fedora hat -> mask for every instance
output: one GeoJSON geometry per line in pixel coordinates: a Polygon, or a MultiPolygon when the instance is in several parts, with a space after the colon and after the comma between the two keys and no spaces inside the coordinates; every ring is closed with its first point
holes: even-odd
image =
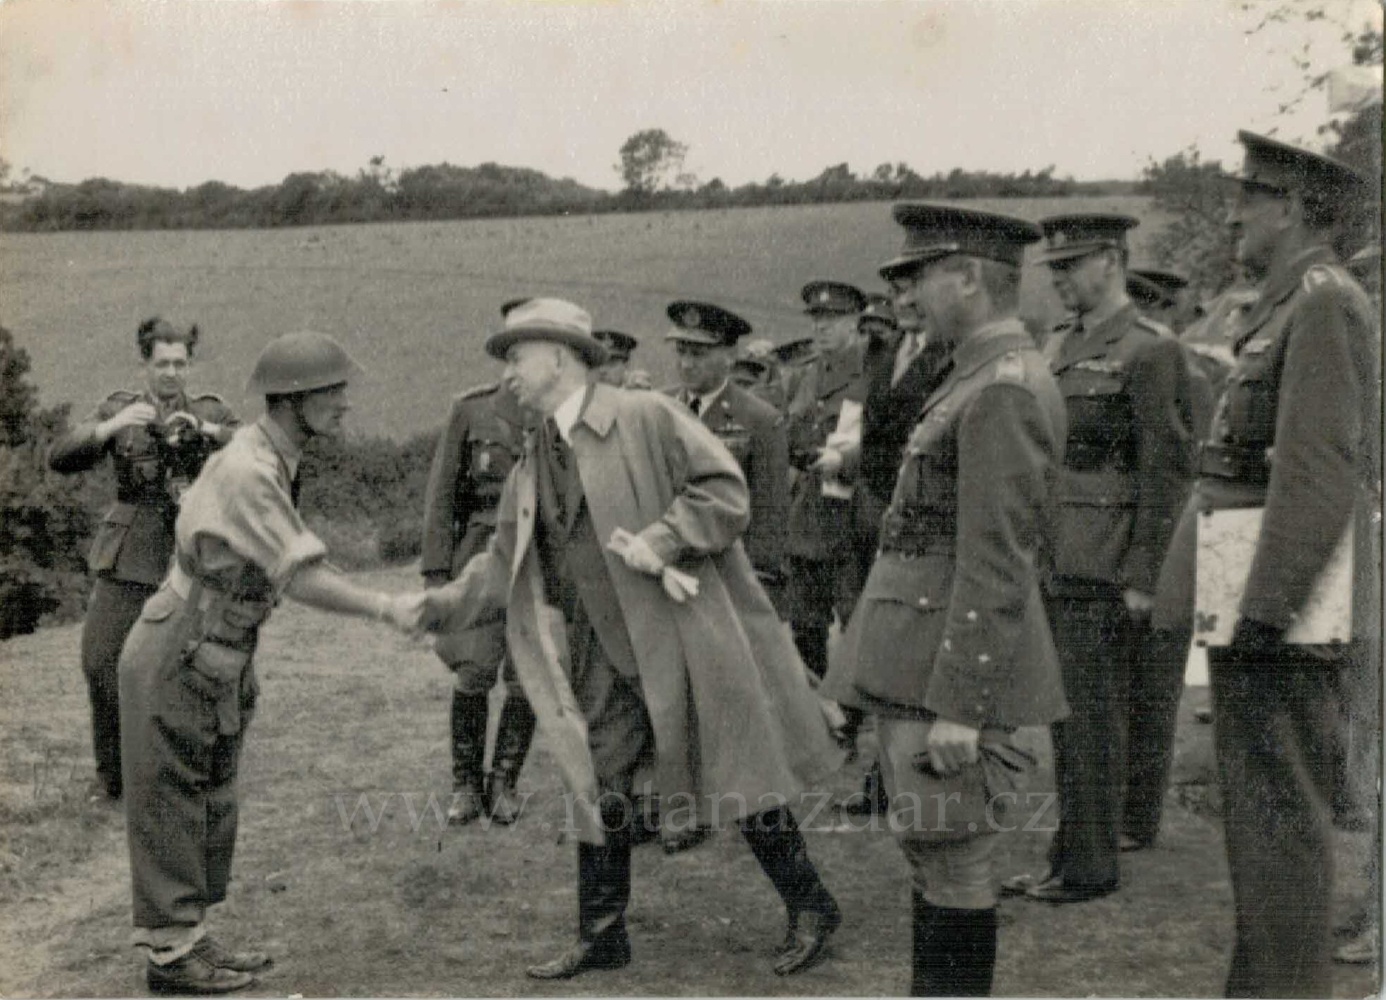
{"type": "Polygon", "coordinates": [[[543,341],[562,344],[574,350],[588,367],[597,367],[605,362],[608,355],[607,348],[593,336],[591,317],[586,311],[568,301],[552,298],[532,298],[515,305],[504,315],[504,329],[488,337],[485,344],[486,353],[503,361],[514,344],[527,341],[543,341]]]}

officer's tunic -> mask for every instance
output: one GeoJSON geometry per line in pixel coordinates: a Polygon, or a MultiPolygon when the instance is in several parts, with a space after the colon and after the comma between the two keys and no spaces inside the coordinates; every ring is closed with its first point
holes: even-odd
{"type": "MultiPolygon", "coordinates": [[[[495,529],[497,509],[504,483],[523,449],[526,416],[512,395],[497,382],[472,389],[456,397],[436,448],[425,493],[420,572],[428,579],[444,582],[455,578],[470,559],[484,549],[495,529]]],[[[493,685],[505,651],[503,619],[469,632],[440,637],[435,650],[450,668],[468,675],[459,679],[459,689],[482,694],[493,685]]]]}
{"type": "Polygon", "coordinates": [[[297,571],[327,554],[324,544],[304,526],[291,498],[300,452],[268,416],[238,430],[226,447],[212,457],[184,498],[175,528],[175,563],[167,580],[145,605],[120,657],[120,690],[127,831],[131,865],[136,942],[164,949],[167,959],[189,950],[200,936],[207,908],[225,898],[236,834],[238,809],[235,780],[244,733],[253,711],[258,689],[252,663],[259,627],[297,571]]]}
{"type": "Polygon", "coordinates": [[[1348,650],[1265,641],[1209,650],[1217,758],[1224,800],[1224,828],[1236,908],[1236,940],[1227,986],[1228,996],[1326,996],[1332,994],[1330,901],[1332,886],[1328,802],[1333,783],[1332,711],[1337,683],[1353,665],[1380,671],[1379,511],[1380,449],[1380,337],[1370,301],[1325,246],[1311,248],[1266,277],[1261,296],[1245,314],[1234,343],[1236,361],[1200,456],[1200,477],[1179,524],[1163,574],[1159,617],[1174,621],[1192,610],[1196,521],[1199,511],[1263,506],[1262,526],[1240,608],[1240,618],[1277,632],[1291,626],[1347,526],[1354,526],[1353,642],[1348,650]]]}
{"type": "MultiPolygon", "coordinates": [[[[775,408],[749,390],[729,381],[699,413],[699,417],[728,449],[741,467],[750,492],[751,518],[742,540],[750,561],[767,592],[779,607],[785,571],[785,540],[788,510],[789,471],[787,441],[783,419],[775,408]]],[[[675,397],[687,405],[692,401],[686,390],[675,390],[675,397]]]]}
{"type": "Polygon", "coordinates": [[[1057,487],[1046,559],[1050,572],[1045,594],[1072,715],[1052,729],[1061,818],[1049,851],[1050,872],[1072,887],[1109,887],[1119,882],[1118,841],[1125,762],[1122,746],[1129,683],[1135,682],[1143,700],[1155,701],[1153,715],[1141,714],[1138,725],[1156,728],[1153,738],[1141,729],[1137,738],[1155,746],[1160,760],[1139,772],[1137,797],[1145,814],[1141,839],[1154,839],[1149,823],[1151,783],[1157,800],[1163,790],[1182,675],[1182,657],[1169,655],[1166,643],[1153,645],[1146,620],[1134,620],[1122,600],[1125,588],[1153,596],[1162,560],[1191,479],[1193,407],[1185,354],[1172,334],[1128,304],[1092,330],[1063,325],[1047,339],[1044,350],[1064,398],[1070,430],[1057,487]],[[1158,694],[1147,699],[1147,682],[1158,694]]]}
{"type": "Polygon", "coordinates": [[[798,378],[786,414],[790,465],[797,470],[791,489],[786,550],[789,556],[788,615],[801,654],[808,668],[820,678],[827,670],[827,634],[835,614],[845,626],[862,587],[852,546],[850,499],[824,496],[822,476],[809,468],[836,427],[844,402],[849,399],[861,373],[861,352],[856,343],[842,350],[821,355],[805,367],[798,378]]]}
{"type": "Polygon", "coordinates": [[[845,638],[845,653],[826,678],[825,694],[860,704],[881,717],[883,775],[892,801],[905,791],[927,803],[959,791],[958,811],[897,829],[899,840],[925,884],[918,886],[934,905],[984,907],[995,903],[986,873],[961,885],[922,876],[934,843],[980,841],[996,829],[978,813],[1000,789],[988,788],[982,767],[965,768],[950,786],[929,785],[912,763],[936,718],[976,727],[985,739],[1004,740],[1018,726],[1050,724],[1068,711],[1040,590],[1038,556],[1044,507],[1065,442],[1065,413],[1059,391],[1021,322],[1008,318],[977,330],[953,352],[951,371],[925,404],[908,444],[882,528],[880,550],[845,638]],[[959,817],[970,813],[978,824],[971,831],[959,817]]]}
{"type": "Polygon", "coordinates": [[[238,420],[218,395],[205,394],[162,402],[150,394],[121,391],[112,394],[53,446],[49,459],[51,468],[62,473],[87,472],[110,454],[117,484],[116,501],[103,517],[88,557],[89,567],[95,577],[82,633],[82,668],[88,685],[92,716],[93,741],[97,772],[113,794],[121,789],[121,773],[117,665],[120,650],[143,605],[166,574],[173,549],[173,527],[178,497],[197,475],[211,450],[228,441],[238,420]],[[103,443],[96,438],[96,426],[137,402],[146,402],[156,409],[156,428],[170,415],[180,410],[221,427],[216,438],[189,439],[176,451],[162,446],[151,426],[124,427],[103,443]]]}

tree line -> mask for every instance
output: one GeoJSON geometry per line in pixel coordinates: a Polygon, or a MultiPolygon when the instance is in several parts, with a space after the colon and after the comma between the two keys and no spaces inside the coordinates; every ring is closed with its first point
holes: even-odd
{"type": "Polygon", "coordinates": [[[733,187],[716,178],[704,183],[680,172],[668,184],[642,180],[614,194],[530,169],[487,163],[470,168],[446,163],[393,171],[377,156],[353,177],[330,171],[292,173],[278,184],[245,190],[216,180],[182,190],[95,178],[68,185],[34,177],[10,188],[11,195],[0,204],[0,230],[17,231],[268,228],[351,223],[745,207],[909,198],[1050,197],[1129,191],[1135,183],[1086,184],[1054,176],[1054,167],[1019,173],[954,170],[925,177],[903,163],[879,165],[869,176],[858,176],[844,163],[828,167],[809,181],[790,181],[778,176],[733,187]]]}

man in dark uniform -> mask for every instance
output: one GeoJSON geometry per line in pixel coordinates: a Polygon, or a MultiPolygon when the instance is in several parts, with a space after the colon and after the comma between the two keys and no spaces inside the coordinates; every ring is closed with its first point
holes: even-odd
{"type": "Polygon", "coordinates": [[[1260,523],[1230,645],[1209,650],[1223,819],[1236,915],[1235,943],[1226,988],[1228,996],[1331,996],[1331,907],[1332,871],[1329,831],[1334,757],[1332,711],[1343,674],[1355,665],[1380,671],[1380,343],[1372,302],[1335,258],[1330,244],[1335,226],[1368,195],[1363,177],[1337,161],[1244,131],[1245,161],[1232,223],[1239,263],[1261,294],[1240,321],[1233,344],[1236,360],[1200,456],[1200,477],[1179,524],[1162,577],[1159,618],[1186,618],[1193,606],[1197,522],[1201,511],[1259,507],[1260,523]],[[1352,643],[1330,646],[1298,644],[1292,631],[1326,565],[1350,528],[1353,542],[1352,643]]]}
{"type": "Polygon", "coordinates": [[[812,281],[801,289],[806,311],[814,326],[814,355],[798,376],[786,410],[790,464],[796,471],[791,489],[788,534],[788,615],[795,642],[807,668],[821,679],[828,667],[828,637],[835,613],[843,628],[849,619],[862,583],[851,541],[851,485],[840,478],[845,463],[841,449],[829,446],[829,437],[839,430],[844,407],[860,416],[860,403],[850,397],[861,370],[861,353],[855,321],[865,303],[865,295],[854,286],[834,281],[812,281]]]}
{"type": "Polygon", "coordinates": [[[227,993],[253,984],[253,974],[273,963],[265,952],[229,950],[207,932],[209,910],[226,898],[238,827],[239,801],[236,781],[242,747],[260,693],[253,663],[261,626],[283,595],[318,609],[389,623],[407,634],[418,628],[424,593],[397,597],[361,588],[325,562],[326,546],[304,526],[295,505],[301,448],[314,437],[339,437],[348,404],[347,383],[361,370],[333,338],[303,331],[275,339],[260,353],[248,389],[265,397],[266,413],[213,455],[183,498],[174,529],[174,555],[164,583],[145,605],[122,650],[119,663],[122,757],[133,902],[134,944],[146,951],[146,982],[152,992],[178,995],[227,993]]]}
{"type": "Polygon", "coordinates": [[[1075,317],[1052,332],[1042,347],[1064,397],[1069,422],[1065,458],[1055,492],[1046,556],[1046,600],[1072,715],[1051,728],[1060,822],[1050,845],[1048,873],[1037,879],[1022,875],[1008,881],[1006,888],[1051,903],[1077,902],[1106,894],[1118,888],[1128,675],[1139,710],[1131,712],[1132,740],[1144,750],[1143,767],[1133,777],[1131,846],[1149,846],[1158,827],[1186,653],[1149,629],[1159,568],[1192,477],[1192,405],[1186,365],[1180,344],[1167,329],[1142,316],[1126,294],[1126,232],[1138,223],[1130,216],[1084,213],[1050,217],[1039,222],[1049,242],[1041,256],[1061,300],[1075,317]]]}
{"type": "Polygon", "coordinates": [[[750,493],[751,517],[742,542],[761,583],[778,607],[782,600],[785,572],[785,532],[788,509],[788,451],[783,418],[771,405],[730,380],[738,340],[751,332],[751,324],[728,310],[707,303],[680,301],[668,305],[667,314],[674,325],[664,338],[674,345],[681,385],[667,392],[688,406],[733,454],[745,475],[750,493]]]}
{"type": "Polygon", "coordinates": [[[495,536],[457,581],[430,595],[436,626],[463,628],[504,606],[510,654],[565,780],[572,831],[578,843],[578,940],[554,959],[528,968],[531,978],[555,980],[630,963],[631,949],[625,918],[631,888],[631,798],[639,771],[650,769],[660,798],[737,820],[753,855],[785,903],[789,924],[773,970],[784,976],[817,962],[841,918],[837,905],[820,879],[787,804],[836,757],[801,664],[738,540],[748,523],[750,504],[745,478],[727,449],[678,402],[659,393],[622,391],[591,381],[590,372],[605,356],[586,311],[559,299],[535,299],[507,315],[504,329],[487,340],[487,352],[508,362],[504,378],[524,405],[546,416],[506,486],[495,536]],[[696,591],[682,589],[672,568],[697,582],[696,591]]]}
{"type": "MultiPolygon", "coordinates": [[[[510,393],[495,382],[466,391],[455,399],[437,446],[426,490],[423,523],[421,569],[426,587],[438,587],[454,579],[473,556],[484,550],[495,528],[496,511],[505,480],[522,450],[526,416],[510,393]]],[[[448,823],[466,825],[486,812],[505,826],[518,820],[520,804],[516,797],[516,782],[532,741],[535,719],[511,670],[506,668],[506,697],[498,723],[488,782],[483,774],[490,690],[494,687],[505,658],[504,620],[484,624],[467,633],[444,637],[434,648],[455,677],[450,716],[453,797],[447,813],[448,823]]]]}
{"type": "Polygon", "coordinates": [[[630,369],[631,357],[639,342],[634,336],[617,330],[606,329],[594,331],[593,336],[608,349],[607,361],[594,373],[599,381],[618,387],[648,389],[652,387],[648,373],[640,369],[630,369]]]}
{"type": "Polygon", "coordinates": [[[880,551],[845,639],[845,653],[824,685],[830,695],[851,696],[876,714],[884,777],[891,804],[891,824],[913,874],[913,951],[911,995],[984,996],[991,990],[997,939],[997,903],[993,870],[998,832],[1018,827],[1005,808],[1015,800],[1007,774],[1029,763],[1011,739],[1017,726],[1050,724],[1065,713],[1061,680],[1040,591],[1037,563],[1047,491],[1062,456],[1066,432],[1063,402],[1047,366],[1017,315],[1022,254],[1040,231],[1025,220],[948,205],[904,203],[893,211],[906,233],[903,252],[882,268],[896,290],[896,303],[918,306],[933,342],[950,346],[946,376],[924,404],[908,442],[880,535],[880,551]]]}
{"type": "Polygon", "coordinates": [[[144,392],[116,391],[53,446],[49,459],[51,468],[64,474],[90,470],[110,454],[117,484],[117,500],[102,519],[88,559],[95,578],[83,627],[81,660],[91,705],[93,745],[99,789],[112,801],[122,795],[117,663],[121,649],[143,606],[167,573],[173,548],[173,526],[182,493],[195,478],[210,452],[228,442],[239,420],[215,394],[187,395],[186,384],[198,335],[198,327],[177,327],[156,316],[138,326],[137,343],[147,378],[144,392]]]}
{"type": "Polygon", "coordinates": [[[775,347],[771,354],[777,366],[778,382],[785,407],[793,399],[799,381],[816,356],[813,337],[801,337],[786,342],[775,347]]]}
{"type": "Polygon", "coordinates": [[[1146,316],[1168,328],[1177,335],[1186,327],[1188,318],[1187,297],[1188,279],[1182,274],[1169,270],[1146,267],[1129,269],[1127,276],[1127,292],[1129,297],[1146,316]]]}

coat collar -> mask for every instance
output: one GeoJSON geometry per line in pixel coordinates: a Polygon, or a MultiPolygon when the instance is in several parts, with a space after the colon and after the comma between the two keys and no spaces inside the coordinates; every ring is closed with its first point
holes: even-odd
{"type": "Polygon", "coordinates": [[[1278,305],[1282,302],[1298,287],[1309,268],[1318,264],[1334,263],[1336,259],[1331,249],[1325,245],[1316,245],[1306,249],[1269,274],[1262,286],[1262,292],[1242,319],[1240,339],[1262,325],[1278,305]]]}
{"type": "Polygon", "coordinates": [[[627,391],[602,383],[595,383],[590,388],[586,403],[576,423],[585,425],[601,438],[605,438],[610,431],[615,421],[618,401],[617,393],[627,391]]]}
{"type": "Polygon", "coordinates": [[[953,371],[947,382],[953,383],[972,375],[989,362],[1006,353],[1021,348],[1034,348],[1034,342],[1021,321],[1015,317],[1008,317],[985,325],[970,334],[952,352],[953,371]]]}
{"type": "Polygon", "coordinates": [[[1129,302],[1090,330],[1080,332],[1070,329],[1062,335],[1054,370],[1058,371],[1070,367],[1078,362],[1105,355],[1110,347],[1122,339],[1137,314],[1137,306],[1129,302]]]}

